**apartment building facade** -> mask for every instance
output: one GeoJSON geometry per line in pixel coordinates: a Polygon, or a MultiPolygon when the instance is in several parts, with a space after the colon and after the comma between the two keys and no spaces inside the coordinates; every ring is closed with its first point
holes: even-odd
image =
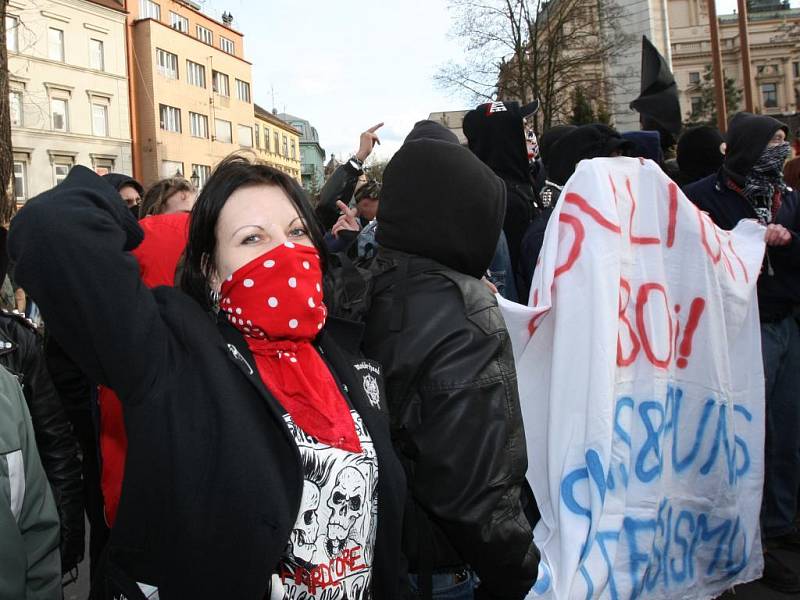
{"type": "Polygon", "coordinates": [[[114,0],[48,0],[33,3],[27,0],[10,0],[7,7],[6,23],[9,73],[11,130],[14,165],[14,195],[18,205],[61,182],[73,166],[79,164],[92,168],[101,174],[111,171],[131,173],[132,165],[127,67],[125,51],[125,12],[121,3],[114,0]]]}
{"type": "Polygon", "coordinates": [[[180,174],[197,182],[202,187],[216,163],[229,154],[240,149],[255,149],[254,115],[251,64],[244,59],[243,35],[234,29],[231,22],[219,22],[201,12],[198,5],[187,0],[132,0],[128,6],[128,20],[133,130],[135,175],[147,186],[162,178],[180,174]]]}
{"type": "MultiPolygon", "coordinates": [[[[763,114],[791,114],[800,110],[800,9],[792,9],[781,3],[768,0],[751,1],[748,18],[752,76],[756,79],[753,85],[754,110],[763,114]]],[[[704,73],[712,61],[707,6],[704,0],[668,0],[673,70],[681,95],[682,114],[687,117],[699,102],[704,73]]],[[[742,91],[744,82],[737,14],[719,16],[720,43],[725,74],[736,82],[736,87],[742,91]]],[[[744,110],[743,97],[738,110],[744,110]]]]}
{"type": "Polygon", "coordinates": [[[302,184],[301,172],[300,135],[296,129],[275,115],[258,105],[254,103],[254,132],[255,148],[260,159],[274,167],[288,174],[302,184]]]}

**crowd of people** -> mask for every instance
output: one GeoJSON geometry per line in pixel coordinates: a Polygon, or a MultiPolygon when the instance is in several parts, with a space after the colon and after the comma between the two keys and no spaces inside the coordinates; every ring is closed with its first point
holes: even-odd
{"type": "Polygon", "coordinates": [[[775,556],[774,549],[800,550],[797,516],[800,476],[800,196],[800,144],[783,123],[767,116],[738,113],[724,135],[708,125],[685,130],[677,140],[660,130],[619,133],[607,125],[557,125],[535,136],[537,103],[491,102],[467,112],[462,126],[468,145],[435,121],[418,121],[377,182],[363,168],[380,136],[381,123],[363,132],[354,156],[334,172],[313,200],[289,176],[242,154],[219,162],[199,195],[183,177],[164,179],[146,189],[132,177],[74,167],[64,182],[30,201],[11,221],[0,270],[27,301],[12,293],[0,320],[0,457],[0,481],[11,495],[0,497],[0,598],[59,598],[63,579],[88,555],[94,599],[190,598],[524,599],[537,580],[539,556],[532,532],[540,516],[526,477],[526,446],[511,342],[494,294],[525,304],[553,209],[579,161],[600,157],[637,157],[655,161],[720,228],[731,229],[743,218],[765,225],[767,250],[757,288],[763,344],[751,356],[764,362],[766,393],[765,491],[761,519],[765,553],[764,583],[782,591],[800,593],[800,576],[775,556]],[[84,548],[84,511],[89,523],[89,549],[84,548]]]}

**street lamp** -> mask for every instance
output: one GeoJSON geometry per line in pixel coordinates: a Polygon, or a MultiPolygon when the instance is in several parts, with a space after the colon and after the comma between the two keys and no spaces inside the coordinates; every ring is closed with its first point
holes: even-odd
{"type": "Polygon", "coordinates": [[[193,170],[190,179],[194,187],[197,188],[199,187],[200,179],[198,174],[196,170],[193,170]]]}

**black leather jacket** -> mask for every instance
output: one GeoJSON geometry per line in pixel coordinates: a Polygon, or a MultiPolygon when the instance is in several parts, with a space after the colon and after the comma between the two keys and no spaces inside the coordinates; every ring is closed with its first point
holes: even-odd
{"type": "Polygon", "coordinates": [[[339,199],[347,205],[351,201],[359,178],[363,171],[356,168],[348,161],[339,166],[330,176],[320,191],[318,204],[314,210],[325,231],[329,231],[337,221],[340,213],[336,203],[339,199]]]}
{"type": "Polygon", "coordinates": [[[527,456],[511,343],[495,299],[483,282],[427,259],[381,248],[378,260],[387,265],[408,262],[405,273],[402,266],[378,277],[366,322],[364,353],[384,366],[395,447],[405,467],[410,492],[405,515],[403,547],[412,573],[449,570],[469,565],[481,579],[476,598],[523,599],[536,581],[539,554],[533,542],[532,528],[539,516],[526,478],[527,456]],[[381,277],[394,277],[395,284],[387,287],[381,277]]]}
{"type": "Polygon", "coordinates": [[[23,390],[34,428],[39,455],[54,495],[61,523],[61,541],[62,571],[67,572],[81,562],[84,552],[84,513],[81,465],[78,455],[78,445],[60,398],[56,392],[45,365],[42,341],[34,326],[22,315],[3,310],[0,314],[0,363],[18,379],[23,390]]]}

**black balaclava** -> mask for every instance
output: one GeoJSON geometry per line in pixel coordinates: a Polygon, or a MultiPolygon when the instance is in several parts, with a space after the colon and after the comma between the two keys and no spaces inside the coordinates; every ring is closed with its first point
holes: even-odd
{"type": "Polygon", "coordinates": [[[546,171],[548,169],[552,156],[551,152],[553,145],[563,137],[574,131],[578,127],[571,125],[557,125],[549,129],[543,134],[539,140],[540,156],[546,171]]]}
{"type": "Polygon", "coordinates": [[[746,178],[776,132],[781,129],[788,133],[788,128],[781,122],[771,117],[744,112],[740,112],[733,116],[730,122],[726,136],[726,153],[723,166],[726,174],[740,187],[744,187],[746,178]]]}
{"type": "Polygon", "coordinates": [[[624,154],[632,150],[632,143],[624,138],[612,128],[601,124],[592,124],[578,127],[573,131],[564,136],[552,146],[550,164],[548,175],[549,180],[560,186],[565,185],[580,161],[597,157],[607,157],[616,152],[624,154]]]}
{"type": "Polygon", "coordinates": [[[628,156],[639,157],[652,160],[660,165],[663,163],[663,154],[661,146],[661,137],[658,131],[650,130],[644,130],[621,133],[622,137],[630,141],[634,145],[628,156]]]}
{"type": "Polygon", "coordinates": [[[103,179],[114,187],[118,191],[127,186],[131,186],[135,188],[142,198],[144,195],[144,187],[135,179],[128,175],[116,173],[109,173],[102,176],[103,179]]]}
{"type": "Polygon", "coordinates": [[[699,126],[686,130],[677,143],[676,159],[680,170],[681,180],[684,185],[716,173],[723,164],[724,156],[721,149],[721,144],[725,141],[722,135],[716,127],[706,126],[699,126]]]}
{"type": "Polygon", "coordinates": [[[530,183],[529,162],[527,152],[527,144],[523,120],[524,114],[518,102],[494,102],[480,105],[466,114],[463,121],[463,131],[468,140],[469,148],[498,175],[504,179],[519,182],[530,183]]]}
{"type": "Polygon", "coordinates": [[[469,150],[453,142],[434,138],[429,132],[423,137],[410,136],[389,162],[384,173],[377,220],[376,241],[382,247],[432,259],[454,270],[478,278],[486,271],[494,255],[505,213],[506,192],[503,182],[469,150]]]}

